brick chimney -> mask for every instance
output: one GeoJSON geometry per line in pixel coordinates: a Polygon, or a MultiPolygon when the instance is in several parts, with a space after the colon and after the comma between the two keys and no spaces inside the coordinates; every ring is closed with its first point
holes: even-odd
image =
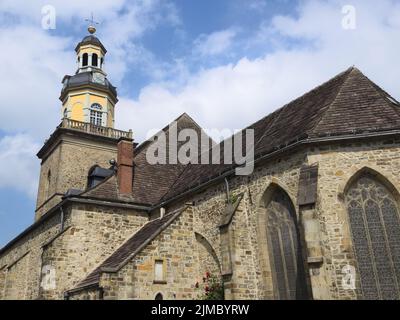
{"type": "Polygon", "coordinates": [[[118,142],[118,146],[117,161],[118,169],[117,173],[118,179],[119,190],[121,194],[132,194],[133,172],[133,143],[131,139],[122,139],[118,142]]]}

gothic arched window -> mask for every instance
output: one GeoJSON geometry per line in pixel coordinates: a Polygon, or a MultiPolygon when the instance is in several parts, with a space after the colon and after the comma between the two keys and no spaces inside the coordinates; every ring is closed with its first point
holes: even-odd
{"type": "Polygon", "coordinates": [[[269,244],[269,253],[271,264],[271,268],[274,285],[275,296],[279,299],[284,300],[303,299],[307,299],[307,289],[299,236],[294,208],[288,195],[281,189],[275,190],[267,207],[267,233],[269,244]]]}
{"type": "Polygon", "coordinates": [[[88,64],[88,54],[86,53],[84,53],[82,57],[82,66],[87,66],[88,64]]]}
{"type": "Polygon", "coordinates": [[[93,55],[92,53],[92,66],[93,66],[97,67],[98,65],[98,55],[94,53],[93,55]]]}
{"type": "Polygon", "coordinates": [[[359,273],[361,298],[366,299],[400,299],[400,294],[399,288],[400,280],[400,221],[398,204],[389,190],[382,184],[376,180],[374,176],[368,173],[364,173],[351,185],[346,194],[346,201],[348,212],[351,234],[359,273]]]}

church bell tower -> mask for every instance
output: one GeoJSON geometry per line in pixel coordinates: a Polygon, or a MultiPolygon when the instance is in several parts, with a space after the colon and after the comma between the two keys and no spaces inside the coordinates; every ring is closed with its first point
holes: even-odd
{"type": "Polygon", "coordinates": [[[113,128],[114,126],[114,111],[115,105],[118,101],[116,88],[110,83],[104,70],[106,49],[99,39],[95,36],[96,28],[92,25],[88,27],[89,34],[82,39],[75,48],[77,68],[75,75],[66,75],[62,81],[63,85],[60,97],[62,103],[61,116],[64,118],[96,125],[113,128]]]}
{"type": "Polygon", "coordinates": [[[122,140],[132,143],[132,131],[123,131],[114,129],[114,109],[118,101],[116,88],[110,83],[104,70],[106,50],[104,46],[95,35],[96,29],[93,25],[93,18],[92,23],[88,28],[89,34],[82,39],[75,48],[76,54],[77,69],[74,75],[66,75],[62,81],[63,85],[60,97],[62,103],[61,112],[62,121],[44,144],[37,155],[41,162],[41,167],[35,217],[36,221],[62,201],[66,195],[77,194],[91,187],[88,182],[90,173],[96,166],[103,168],[110,168],[110,160],[117,158],[118,143],[122,140]]]}

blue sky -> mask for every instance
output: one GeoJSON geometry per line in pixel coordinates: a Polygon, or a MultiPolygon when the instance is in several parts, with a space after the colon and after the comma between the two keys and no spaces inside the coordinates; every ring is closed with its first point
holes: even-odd
{"type": "Polygon", "coordinates": [[[63,75],[75,73],[74,47],[87,32],[85,19],[93,12],[100,23],[97,34],[107,49],[106,70],[112,83],[118,87],[120,101],[116,110],[116,128],[133,129],[136,141],[143,141],[149,131],[163,127],[182,113],[187,112],[202,126],[209,129],[239,129],[251,123],[351,66],[355,65],[395,97],[400,98],[399,64],[400,48],[400,0],[354,0],[350,1],[332,0],[269,0],[139,0],[66,1],[58,0],[0,0],[0,58],[1,64],[0,93],[0,206],[0,247],[33,222],[39,166],[39,162],[35,155],[44,141],[59,123],[61,117],[59,96],[63,75]],[[43,5],[52,5],[56,11],[56,30],[42,29],[43,5]],[[343,20],[349,17],[345,6],[350,4],[355,21],[354,28],[343,27],[343,20]]]}

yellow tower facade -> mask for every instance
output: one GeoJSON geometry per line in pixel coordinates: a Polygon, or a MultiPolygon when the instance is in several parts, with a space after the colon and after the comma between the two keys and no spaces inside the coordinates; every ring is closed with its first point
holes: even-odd
{"type": "Polygon", "coordinates": [[[92,27],[89,27],[89,34],[80,41],[75,49],[76,55],[77,70],[74,76],[66,75],[63,79],[63,88],[60,97],[62,104],[61,113],[62,117],[76,121],[94,124],[92,125],[114,128],[114,112],[115,106],[118,101],[116,88],[110,83],[104,70],[105,58],[107,51],[101,42],[94,34],[96,30],[92,27]]]}

